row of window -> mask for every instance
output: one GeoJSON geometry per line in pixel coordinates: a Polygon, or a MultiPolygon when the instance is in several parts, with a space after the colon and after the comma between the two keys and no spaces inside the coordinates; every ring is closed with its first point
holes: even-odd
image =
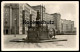
{"type": "Polygon", "coordinates": [[[65,30],[72,30],[73,27],[72,24],[68,26],[68,24],[65,25],[65,27],[63,26],[63,24],[61,24],[62,30],[65,28],[65,30]],[[64,28],[63,27],[64,27],[64,28]]]}

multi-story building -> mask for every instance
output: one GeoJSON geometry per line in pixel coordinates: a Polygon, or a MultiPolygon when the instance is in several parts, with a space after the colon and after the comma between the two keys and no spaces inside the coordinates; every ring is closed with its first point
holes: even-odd
{"type": "Polygon", "coordinates": [[[4,11],[5,16],[4,14],[5,19],[4,17],[5,20],[4,21],[4,34],[9,34],[10,28],[10,20],[9,22],[10,18],[10,7],[6,6],[4,6],[5,10],[4,8],[5,13],[4,11]]]}
{"type": "Polygon", "coordinates": [[[76,27],[73,28],[73,33],[76,34],[76,27]]]}
{"type": "MultiPolygon", "coordinates": [[[[33,20],[36,21],[37,13],[37,11],[32,8],[29,4],[23,4],[24,15],[23,19],[24,17],[24,21],[25,19],[27,23],[27,21],[30,22],[30,13],[32,16],[32,22],[33,20]]],[[[23,24],[23,34],[26,34],[28,30],[28,25],[30,24],[25,23],[27,24],[23,24]]],[[[36,25],[32,23],[32,26],[34,26],[36,25]]]]}
{"type": "Polygon", "coordinates": [[[38,5],[36,6],[32,6],[33,9],[37,11],[39,11],[41,19],[42,22],[43,18],[46,18],[44,16],[46,8],[44,8],[46,7],[42,5],[38,5]]]}
{"type": "Polygon", "coordinates": [[[60,33],[61,31],[60,27],[61,29],[61,14],[57,13],[55,13],[50,15],[53,15],[54,20],[54,24],[55,28],[57,31],[57,33],[60,33]]]}
{"type": "MultiPolygon", "coordinates": [[[[26,21],[24,22],[30,22],[30,15],[32,15],[32,22],[33,20],[36,21],[37,13],[37,11],[39,11],[41,19],[41,22],[43,20],[47,22],[53,21],[53,24],[49,24],[51,23],[47,24],[49,29],[52,29],[53,28],[57,30],[57,33],[62,33],[71,32],[75,32],[76,30],[76,28],[74,26],[74,21],[69,20],[61,19],[61,15],[59,13],[49,14],[45,12],[46,8],[45,7],[40,5],[34,6],[30,6],[29,4],[25,3],[6,3],[4,6],[4,34],[27,34],[27,32],[29,24],[25,23],[22,22],[26,21]]],[[[32,26],[35,26],[35,24],[32,24],[32,26]]]]}
{"type": "Polygon", "coordinates": [[[49,29],[50,29],[54,28],[55,30],[54,19],[53,15],[46,13],[45,12],[45,16],[44,14],[45,18],[43,20],[47,22],[49,24],[47,24],[49,29]],[[50,21],[51,21],[51,22],[50,23],[50,21]]]}
{"type": "Polygon", "coordinates": [[[23,24],[23,20],[29,21],[30,17],[30,14],[32,14],[32,19],[35,20],[36,20],[37,13],[38,12],[33,9],[32,8],[30,5],[21,3],[8,3],[4,5],[4,34],[26,34],[28,29],[28,25],[30,24],[23,24]]]}
{"type": "Polygon", "coordinates": [[[4,5],[4,34],[15,34],[13,33],[19,34],[19,4],[14,3],[16,4],[8,4],[8,3],[4,5]],[[14,33],[14,31],[15,31],[15,32],[14,33]]]}
{"type": "Polygon", "coordinates": [[[73,33],[74,29],[74,21],[63,19],[61,19],[61,32],[65,34],[68,33],[73,33]]]}
{"type": "MultiPolygon", "coordinates": [[[[49,23],[49,24],[47,24],[49,29],[55,28],[54,24],[50,24],[50,23],[50,21],[55,21],[54,20],[53,15],[46,13],[46,9],[45,6],[40,5],[34,6],[31,7],[37,11],[38,9],[41,17],[41,22],[42,20],[45,21],[48,23],[49,23]],[[42,18],[43,18],[44,19],[42,19],[42,18]]],[[[47,25],[45,23],[42,25],[47,25]]],[[[53,23],[54,23],[55,22],[53,22],[53,23]]]]}

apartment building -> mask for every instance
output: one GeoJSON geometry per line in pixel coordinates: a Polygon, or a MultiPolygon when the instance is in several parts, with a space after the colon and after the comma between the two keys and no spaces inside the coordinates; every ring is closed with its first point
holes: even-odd
{"type": "MultiPolygon", "coordinates": [[[[27,4],[23,3],[5,3],[4,8],[4,34],[26,34],[28,29],[28,25],[30,24],[23,24],[23,22],[24,20],[29,21],[30,19],[30,14],[32,14],[32,19],[35,20],[36,20],[37,13],[38,12],[33,9],[32,8],[29,4],[25,3],[27,4]]],[[[34,24],[33,23],[33,25],[34,25],[34,24]]]]}

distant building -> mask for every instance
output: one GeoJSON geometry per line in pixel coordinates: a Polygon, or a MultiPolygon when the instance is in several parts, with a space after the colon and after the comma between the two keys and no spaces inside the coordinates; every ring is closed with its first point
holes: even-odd
{"type": "Polygon", "coordinates": [[[76,30],[77,31],[75,26],[73,29],[73,33],[76,34],[76,30]]]}
{"type": "MultiPolygon", "coordinates": [[[[30,4],[24,3],[26,4],[22,3],[6,3],[4,6],[4,34],[27,34],[29,24],[25,23],[25,24],[22,22],[28,22],[26,21],[30,22],[30,15],[32,15],[32,21],[36,21],[37,13],[37,11],[39,11],[41,19],[39,20],[43,21],[42,20],[47,22],[48,23],[49,23],[49,24],[46,24],[47,25],[48,25],[48,29],[50,29],[54,28],[55,29],[57,34],[66,33],[64,34],[74,32],[76,33],[76,28],[74,26],[74,21],[63,19],[61,19],[61,14],[59,13],[49,14],[45,12],[46,10],[47,9],[43,6],[42,5],[32,6],[28,5],[30,4]],[[53,21],[53,24],[50,24],[50,23],[50,21],[53,21]]],[[[31,25],[34,26],[35,26],[35,24],[35,23],[31,25]]],[[[46,25],[44,24],[42,24],[44,25],[46,25]]]]}
{"type": "Polygon", "coordinates": [[[46,21],[48,24],[49,22],[48,27],[50,29],[54,28],[55,30],[54,20],[55,22],[53,15],[46,13],[43,15],[45,16],[44,21],[46,21]],[[51,20],[51,24],[50,22],[51,20]]]}
{"type": "Polygon", "coordinates": [[[39,5],[35,6],[32,6],[33,9],[37,11],[39,11],[41,19],[42,22],[42,18],[46,18],[44,16],[44,14],[46,9],[45,6],[39,5]],[[42,17],[42,16],[43,16],[44,17],[42,17]]]}
{"type": "Polygon", "coordinates": [[[57,33],[60,33],[61,29],[60,30],[61,26],[61,14],[57,13],[55,13],[50,15],[53,15],[55,28],[57,31],[57,33]]]}
{"type": "Polygon", "coordinates": [[[74,27],[74,21],[63,19],[61,19],[61,32],[65,34],[68,34],[73,33],[74,29],[73,31],[74,27]]]}
{"type": "Polygon", "coordinates": [[[32,6],[33,9],[36,10],[36,11],[39,10],[40,13],[40,16],[41,16],[41,22],[43,20],[43,21],[46,21],[47,24],[44,23],[43,26],[47,25],[49,30],[53,28],[55,29],[55,25],[54,25],[54,16],[50,14],[46,13],[46,9],[45,6],[42,6],[42,5],[32,6]],[[50,21],[53,21],[51,23],[53,23],[53,24],[50,24],[50,21]],[[42,17],[42,16],[44,16],[42,17]],[[43,19],[42,18],[43,18],[43,19]]]}

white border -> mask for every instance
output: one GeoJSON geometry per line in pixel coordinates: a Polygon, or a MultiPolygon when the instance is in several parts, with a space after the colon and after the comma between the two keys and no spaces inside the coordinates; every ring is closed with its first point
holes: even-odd
{"type": "Polygon", "coordinates": [[[32,50],[37,51],[75,51],[79,50],[79,2],[77,1],[2,1],[1,4],[1,42],[2,46],[1,44],[1,50],[4,51],[15,51],[13,50],[18,51],[34,51],[32,50]],[[23,48],[19,49],[5,49],[3,43],[4,42],[3,38],[4,40],[3,36],[4,38],[3,31],[3,11],[4,13],[3,8],[4,3],[28,3],[26,2],[31,3],[35,3],[33,2],[39,3],[37,2],[42,3],[63,3],[61,2],[65,3],[69,2],[67,3],[75,3],[77,8],[76,13],[77,11],[77,17],[76,15],[77,19],[76,17],[77,21],[76,19],[77,23],[76,21],[77,31],[77,37],[76,35],[77,42],[76,40],[77,46],[76,45],[75,49],[71,48],[39,48],[33,49],[33,48],[21,49],[23,48]]]}

